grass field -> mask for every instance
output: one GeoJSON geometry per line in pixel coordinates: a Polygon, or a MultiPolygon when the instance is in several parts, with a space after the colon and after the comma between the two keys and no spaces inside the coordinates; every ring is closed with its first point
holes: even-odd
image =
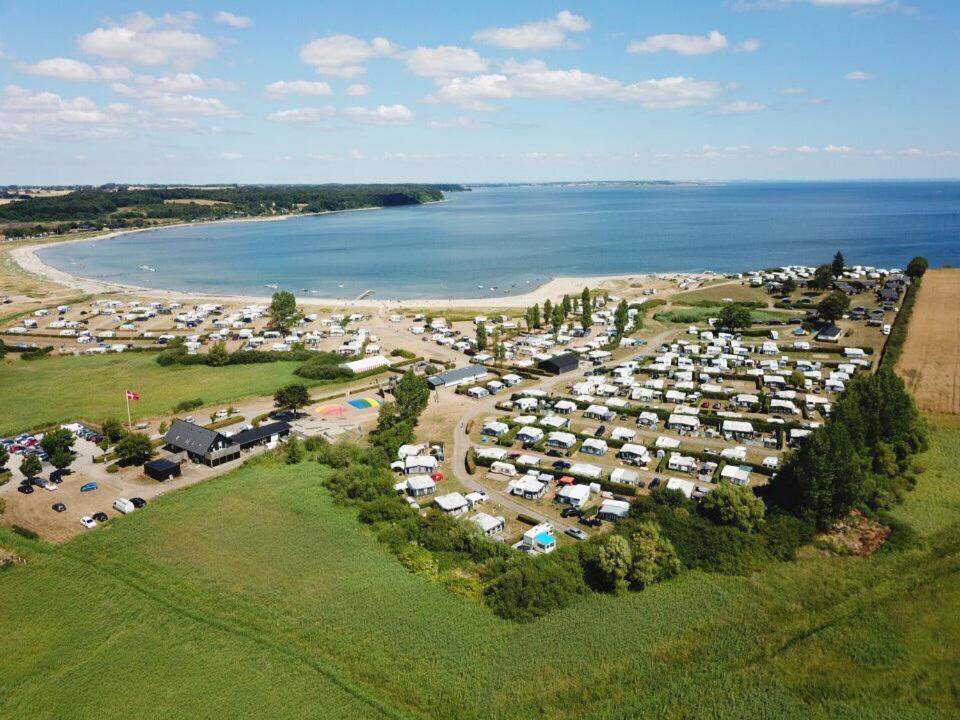
{"type": "Polygon", "coordinates": [[[155,362],[156,353],[129,353],[120,355],[56,357],[35,361],[25,361],[11,353],[0,365],[0,435],[6,435],[34,427],[83,418],[98,421],[105,417],[125,415],[124,389],[140,391],[142,400],[131,404],[134,418],[149,417],[168,412],[179,402],[199,397],[207,404],[235,401],[245,397],[270,394],[283,384],[303,380],[292,375],[299,363],[283,362],[213,368],[205,366],[176,366],[162,367],[155,362]]]}
{"type": "MultiPolygon", "coordinates": [[[[684,307],[655,313],[654,318],[659,321],[685,324],[705,322],[709,317],[717,317],[721,307],[684,307]]],[[[762,310],[752,310],[750,314],[753,322],[761,324],[773,320],[785,321],[797,315],[796,313],[762,310]]]]}
{"type": "Polygon", "coordinates": [[[814,556],[742,578],[689,573],[645,591],[619,597],[595,595],[529,625],[513,625],[406,571],[319,487],[320,466],[260,463],[156,500],[148,508],[57,548],[40,546],[0,529],[0,545],[27,558],[27,564],[0,573],[4,611],[0,615],[0,717],[33,718],[74,717],[129,718],[263,717],[610,718],[946,718],[960,714],[957,668],[960,664],[960,476],[956,466],[960,429],[936,429],[921,485],[896,514],[917,524],[923,543],[913,550],[882,551],[869,559],[814,556]]]}
{"type": "Polygon", "coordinates": [[[769,303],[771,299],[770,295],[762,288],[756,288],[741,284],[738,282],[712,286],[675,294],[669,298],[672,303],[680,305],[687,303],[694,303],[702,301],[716,301],[721,302],[728,298],[736,302],[758,302],[769,303]]]}

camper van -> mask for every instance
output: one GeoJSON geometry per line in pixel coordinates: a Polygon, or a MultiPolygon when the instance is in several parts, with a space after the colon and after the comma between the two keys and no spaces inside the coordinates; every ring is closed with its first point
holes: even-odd
{"type": "Polygon", "coordinates": [[[113,504],[113,508],[119,512],[124,514],[128,514],[134,511],[135,507],[131,501],[125,498],[118,498],[113,504]]]}

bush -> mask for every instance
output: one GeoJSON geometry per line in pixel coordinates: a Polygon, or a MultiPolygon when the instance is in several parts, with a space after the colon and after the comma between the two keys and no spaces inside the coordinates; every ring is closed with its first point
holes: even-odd
{"type": "Polygon", "coordinates": [[[294,374],[304,378],[316,380],[337,380],[352,378],[355,374],[347,368],[322,362],[316,362],[310,361],[295,369],[294,374]]]}
{"type": "Polygon", "coordinates": [[[183,401],[174,406],[173,412],[185,412],[193,410],[203,406],[203,400],[199,398],[183,401]]]}
{"type": "Polygon", "coordinates": [[[120,468],[118,464],[114,463],[112,464],[107,466],[105,471],[111,474],[114,474],[118,472],[120,468]]]}
{"type": "Polygon", "coordinates": [[[498,616],[520,622],[527,622],[569,605],[585,588],[580,569],[575,557],[573,563],[557,552],[552,555],[540,558],[523,558],[489,585],[485,593],[486,602],[498,616]]]}

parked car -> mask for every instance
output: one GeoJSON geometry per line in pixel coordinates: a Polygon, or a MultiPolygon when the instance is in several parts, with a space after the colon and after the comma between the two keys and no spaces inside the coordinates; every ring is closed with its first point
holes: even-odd
{"type": "Polygon", "coordinates": [[[107,514],[104,512],[98,512],[93,515],[93,519],[99,522],[106,522],[108,518],[107,514]]]}
{"type": "Polygon", "coordinates": [[[88,516],[85,516],[80,519],[81,524],[86,528],[89,529],[95,528],[97,526],[97,522],[93,518],[88,516]]]}
{"type": "Polygon", "coordinates": [[[550,449],[552,450],[547,451],[546,455],[549,457],[562,457],[562,454],[559,450],[555,449],[550,449]]]}
{"type": "Polygon", "coordinates": [[[557,470],[569,470],[573,465],[569,462],[561,460],[553,462],[552,467],[557,470]]]}
{"type": "Polygon", "coordinates": [[[595,433],[595,437],[601,437],[605,434],[607,429],[605,425],[601,425],[596,429],[595,433]]]}
{"type": "Polygon", "coordinates": [[[53,503],[51,507],[54,511],[59,513],[66,511],[66,506],[63,502],[53,503]]]}
{"type": "Polygon", "coordinates": [[[83,485],[80,489],[81,492],[87,492],[94,491],[98,489],[98,484],[95,482],[91,482],[83,485]]]}
{"type": "Polygon", "coordinates": [[[23,494],[32,494],[34,491],[32,484],[21,484],[17,489],[17,491],[23,494]]]}
{"type": "Polygon", "coordinates": [[[578,540],[584,541],[589,538],[588,534],[580,528],[570,527],[565,530],[565,534],[578,540]]]}
{"type": "Polygon", "coordinates": [[[142,508],[147,504],[146,500],[140,497],[133,497],[129,499],[136,509],[142,508]]]}
{"type": "Polygon", "coordinates": [[[571,506],[561,511],[561,517],[565,518],[569,518],[575,516],[580,516],[581,512],[578,508],[571,506]]]}
{"type": "Polygon", "coordinates": [[[43,483],[42,487],[48,491],[55,491],[58,489],[58,485],[49,481],[43,483]]]}
{"type": "Polygon", "coordinates": [[[662,483],[662,479],[660,477],[656,477],[650,482],[649,487],[652,491],[653,490],[659,487],[662,483]]]}

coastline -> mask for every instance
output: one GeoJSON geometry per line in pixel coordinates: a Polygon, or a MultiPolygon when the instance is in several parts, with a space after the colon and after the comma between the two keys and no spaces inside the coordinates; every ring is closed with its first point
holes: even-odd
{"type": "MultiPolygon", "coordinates": [[[[377,207],[260,217],[232,218],[195,223],[178,223],[154,227],[117,230],[99,235],[61,240],[53,243],[36,243],[10,248],[10,257],[22,270],[56,284],[88,294],[126,293],[145,298],[179,302],[227,301],[269,304],[270,296],[222,293],[216,294],[151,288],[130,284],[112,282],[81,277],[49,265],[40,258],[36,251],[48,246],[100,241],[136,233],[144,233],[197,225],[280,221],[301,217],[385,209],[377,207]]],[[[638,273],[550,278],[525,293],[492,297],[462,298],[427,298],[397,299],[371,297],[362,299],[297,296],[298,303],[304,306],[393,310],[404,308],[441,309],[472,308],[514,308],[543,302],[548,299],[554,301],[566,294],[579,294],[585,285],[595,289],[611,289],[624,283],[649,283],[655,275],[688,276],[702,273],[638,273]]],[[[447,202],[441,199],[423,204],[447,202]]]]}
{"type": "MultiPolygon", "coordinates": [[[[547,299],[554,301],[566,294],[579,294],[585,286],[602,289],[624,283],[649,283],[654,276],[646,272],[628,274],[552,278],[523,294],[492,297],[440,299],[436,298],[390,299],[367,298],[360,300],[306,296],[297,296],[298,304],[305,306],[326,307],[379,308],[386,310],[406,308],[441,309],[468,308],[514,308],[543,302],[547,299]]],[[[157,289],[85,278],[60,270],[43,262],[35,252],[46,245],[36,244],[17,247],[10,250],[10,256],[23,270],[57,284],[89,294],[127,293],[143,297],[178,302],[227,301],[269,304],[270,296],[231,294],[215,294],[157,289]]],[[[94,237],[62,241],[67,243],[106,239],[133,231],[122,231],[94,237]]],[[[658,273],[658,275],[690,275],[690,273],[658,273]]]]}

